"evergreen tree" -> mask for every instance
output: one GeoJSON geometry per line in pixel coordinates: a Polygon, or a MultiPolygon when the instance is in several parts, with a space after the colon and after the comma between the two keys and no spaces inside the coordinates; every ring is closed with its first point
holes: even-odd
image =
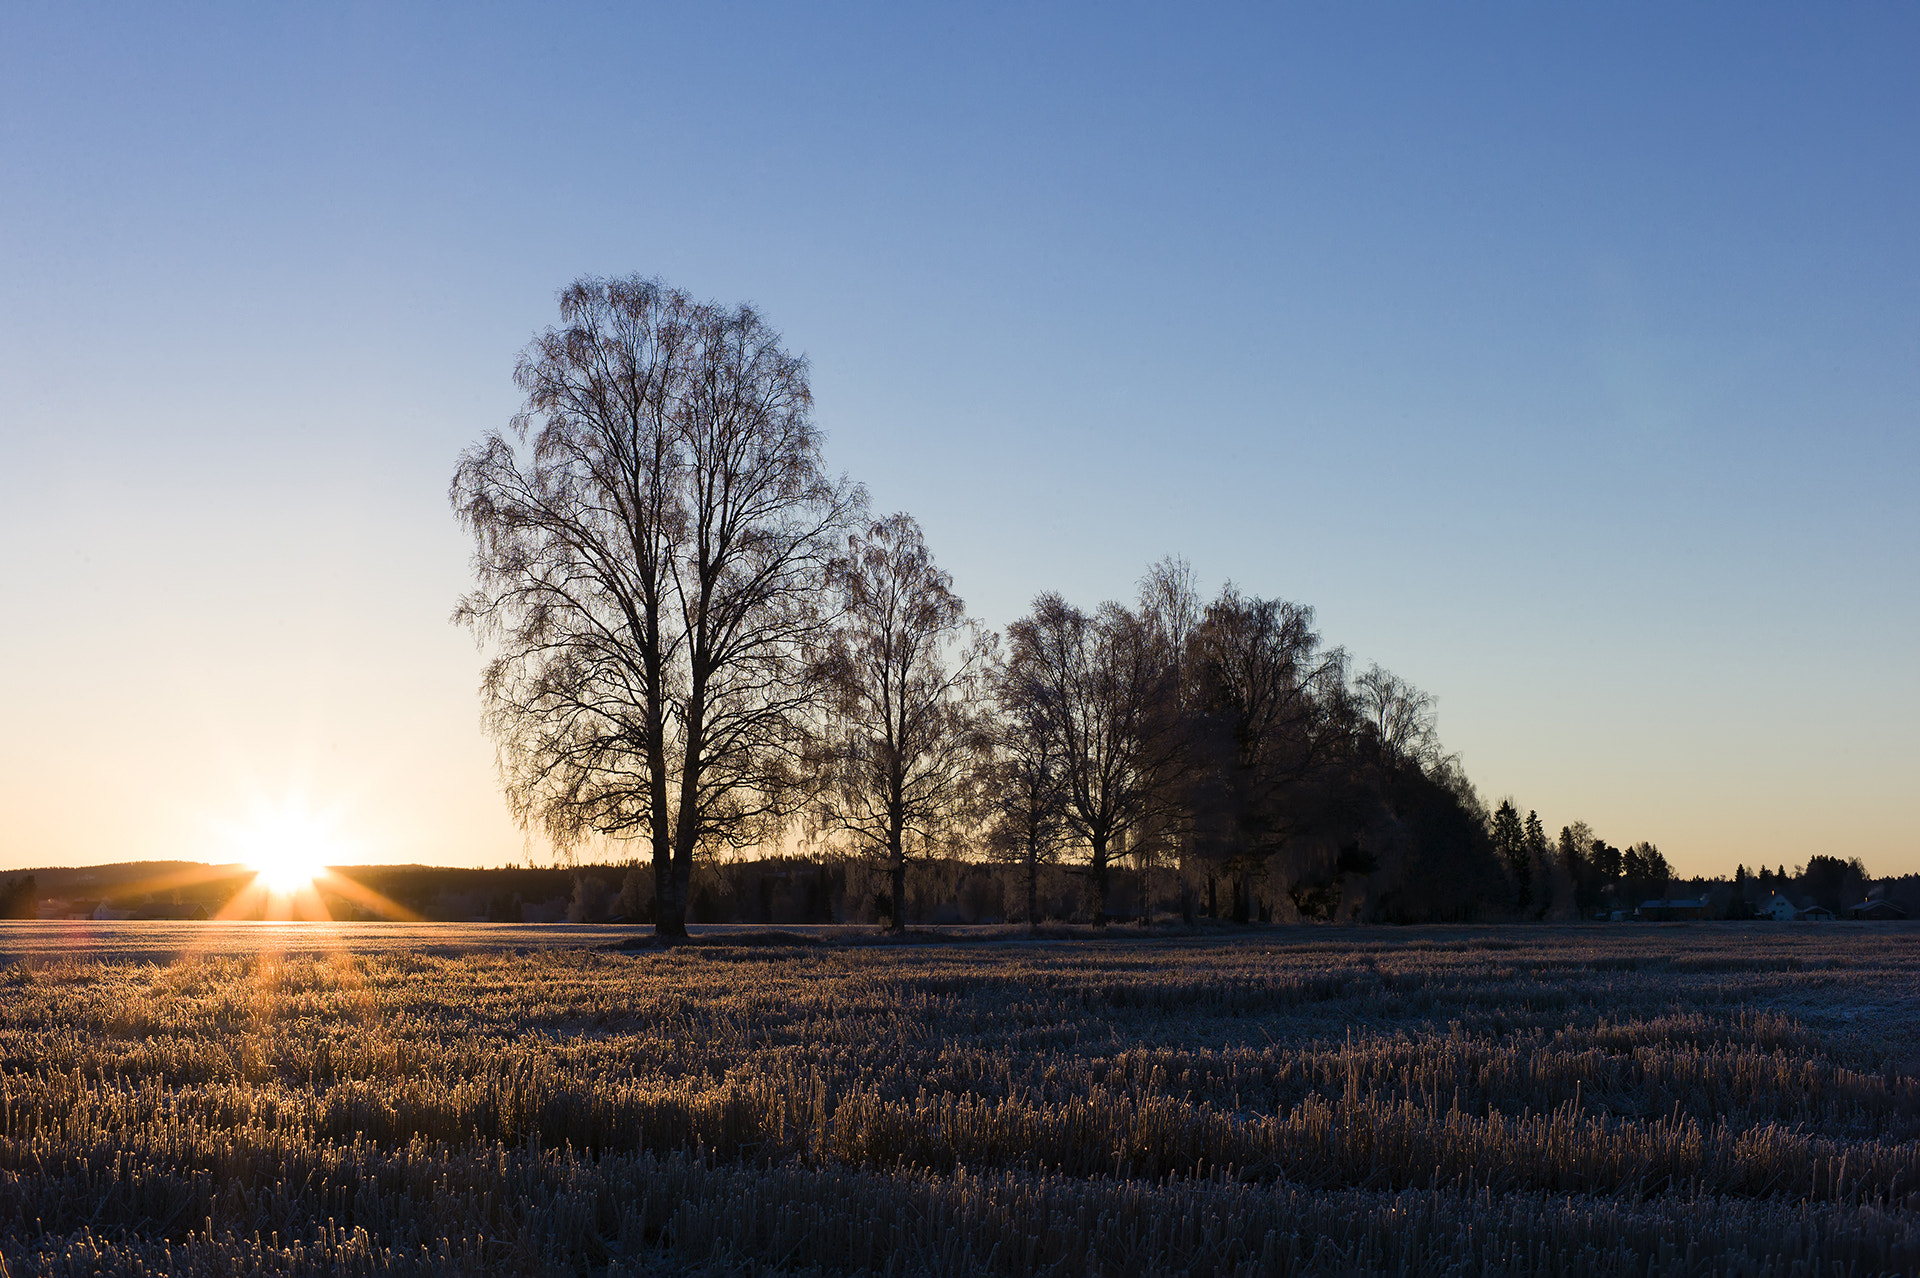
{"type": "Polygon", "coordinates": [[[1668,893],[1668,883],[1672,876],[1671,870],[1662,853],[1651,842],[1641,841],[1630,846],[1623,855],[1623,876],[1633,892],[1630,904],[1637,904],[1656,895],[1664,898],[1668,893]]]}
{"type": "Polygon", "coordinates": [[[1516,888],[1515,903],[1523,908],[1528,900],[1531,881],[1529,870],[1527,837],[1525,827],[1511,798],[1502,800],[1493,817],[1491,834],[1495,849],[1507,866],[1516,888]]]}
{"type": "Polygon", "coordinates": [[[1754,911],[1752,902],[1748,898],[1750,877],[1744,864],[1738,864],[1733,883],[1732,893],[1727,912],[1727,918],[1734,920],[1743,920],[1753,917],[1754,911]]]}
{"type": "Polygon", "coordinates": [[[1530,894],[1524,906],[1533,917],[1544,917],[1553,904],[1553,882],[1555,878],[1550,846],[1541,821],[1536,811],[1530,809],[1524,825],[1524,836],[1530,894]]]}
{"type": "Polygon", "coordinates": [[[1577,832],[1574,826],[1563,826],[1557,841],[1556,854],[1573,885],[1575,911],[1582,914],[1594,906],[1599,890],[1599,885],[1591,851],[1592,842],[1591,831],[1582,822],[1577,832]]]}

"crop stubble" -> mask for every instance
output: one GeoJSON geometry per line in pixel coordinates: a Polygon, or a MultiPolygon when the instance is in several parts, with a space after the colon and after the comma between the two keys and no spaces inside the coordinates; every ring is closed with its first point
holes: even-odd
{"type": "Polygon", "coordinates": [[[0,1252],[10,1272],[529,1272],[1257,1273],[1283,1271],[1623,1273],[1913,1272],[1920,1262],[1920,931],[1901,927],[1619,927],[1288,931],[1225,938],[858,948],[709,945],[635,954],[559,950],[430,955],[344,950],[137,962],[20,961],[0,971],[0,1252]]]}

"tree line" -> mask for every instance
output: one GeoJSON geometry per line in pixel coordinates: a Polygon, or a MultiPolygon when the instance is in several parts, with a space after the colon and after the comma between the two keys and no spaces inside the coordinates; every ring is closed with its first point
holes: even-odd
{"type": "Polygon", "coordinates": [[[660,933],[684,935],[695,854],[799,845],[869,857],[887,869],[896,928],[914,864],[982,849],[1023,868],[1027,918],[1038,919],[1040,867],[1069,863],[1085,875],[1097,919],[1108,916],[1115,866],[1179,868],[1185,908],[1246,920],[1261,893],[1283,892],[1299,915],[1410,921],[1583,909],[1605,884],[1667,878],[1664,859],[1647,843],[1619,852],[1572,826],[1554,843],[1508,802],[1490,814],[1436,736],[1432,698],[1378,665],[1360,669],[1319,635],[1310,606],[1226,588],[1202,599],[1189,564],[1170,557],[1144,574],[1135,600],[1084,605],[1047,591],[999,637],[971,618],[910,514],[871,517],[862,487],[825,469],[805,366],[753,308],[700,302],[659,280],[582,278],[560,294],[560,323],[533,339],[514,369],[525,402],[512,420],[461,455],[449,496],[474,545],[475,586],[455,611],[488,651],[481,698],[513,815],[566,850],[594,837],[639,844],[652,870],[651,914],[660,933]]]}

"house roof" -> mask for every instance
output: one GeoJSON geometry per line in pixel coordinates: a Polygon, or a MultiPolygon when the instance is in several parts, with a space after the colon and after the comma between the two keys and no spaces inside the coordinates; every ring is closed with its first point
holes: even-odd
{"type": "Polygon", "coordinates": [[[1883,910],[1899,914],[1903,917],[1907,916],[1908,912],[1905,908],[1890,900],[1883,898],[1877,898],[1861,902],[1849,908],[1851,912],[1858,913],[1879,910],[1883,910]]]}

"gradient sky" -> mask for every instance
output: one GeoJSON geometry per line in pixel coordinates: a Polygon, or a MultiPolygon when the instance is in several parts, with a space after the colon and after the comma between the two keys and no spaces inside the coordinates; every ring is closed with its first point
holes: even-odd
{"type": "Polygon", "coordinates": [[[753,301],[811,362],[830,464],[869,484],[876,509],[912,511],[977,614],[998,628],[1049,587],[1085,604],[1126,596],[1152,559],[1183,553],[1204,581],[1314,604],[1323,636],[1437,694],[1442,736],[1483,792],[1624,843],[1650,838],[1684,874],[1857,854],[1878,874],[1920,871],[1919,794],[1920,9],[1904,5],[1440,6],[532,6],[7,6],[0,34],[0,868],[154,857],[231,860],[227,831],[264,803],[328,813],[344,860],[497,864],[548,855],[510,824],[478,724],[476,649],[447,619],[468,567],[445,492],[457,452],[513,412],[512,361],[577,274],[656,274],[703,297],[753,301]]]}

